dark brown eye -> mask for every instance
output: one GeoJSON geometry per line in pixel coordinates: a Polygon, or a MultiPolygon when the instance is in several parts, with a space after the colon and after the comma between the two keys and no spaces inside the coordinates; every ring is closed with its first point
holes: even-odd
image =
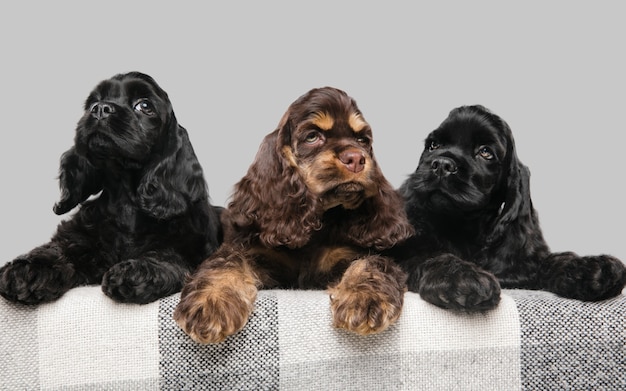
{"type": "Polygon", "coordinates": [[[307,134],[304,140],[307,144],[314,144],[320,140],[320,136],[318,132],[312,132],[307,134]]]}
{"type": "Polygon", "coordinates": [[[151,102],[145,99],[139,101],[135,104],[134,109],[143,113],[147,115],[152,115],[155,113],[155,109],[151,102]]]}
{"type": "Polygon", "coordinates": [[[487,160],[492,160],[496,157],[495,156],[492,150],[488,147],[481,147],[478,152],[478,155],[484,159],[487,160]]]}
{"type": "Polygon", "coordinates": [[[428,149],[429,151],[433,151],[439,148],[440,148],[441,145],[439,143],[435,141],[431,141],[429,144],[428,149]]]}
{"type": "Polygon", "coordinates": [[[357,137],[356,140],[359,143],[364,145],[368,145],[370,141],[369,138],[365,137],[357,137]]]}

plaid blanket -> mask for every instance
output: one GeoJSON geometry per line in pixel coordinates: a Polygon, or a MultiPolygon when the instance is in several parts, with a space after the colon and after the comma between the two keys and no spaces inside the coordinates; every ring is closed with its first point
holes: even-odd
{"type": "Polygon", "coordinates": [[[329,297],[322,291],[267,290],[259,293],[254,313],[244,330],[220,344],[200,346],[187,337],[172,320],[172,314],[180,296],[174,295],[148,305],[116,304],[102,294],[99,287],[85,287],[72,290],[56,302],[36,307],[17,306],[0,299],[0,390],[405,390],[626,390],[626,297],[622,296],[600,303],[587,303],[560,298],[545,292],[505,290],[499,308],[486,314],[464,315],[441,310],[422,301],[417,294],[407,293],[403,312],[398,323],[382,334],[364,337],[331,328],[329,297]]]}

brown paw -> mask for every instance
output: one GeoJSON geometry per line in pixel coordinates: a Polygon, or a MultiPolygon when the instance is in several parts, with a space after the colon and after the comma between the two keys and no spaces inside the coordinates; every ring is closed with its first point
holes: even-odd
{"type": "Polygon", "coordinates": [[[380,333],[396,322],[401,313],[405,289],[404,280],[404,275],[398,267],[387,262],[385,258],[377,257],[371,257],[354,261],[344,274],[341,281],[336,286],[329,288],[334,327],[345,329],[361,335],[366,335],[380,333]]]}
{"type": "Polygon", "coordinates": [[[257,291],[254,280],[240,270],[228,269],[224,270],[212,270],[196,274],[183,289],[181,299],[174,312],[174,318],[179,327],[195,341],[202,344],[223,342],[228,336],[235,334],[245,326],[254,307],[257,291]]]}

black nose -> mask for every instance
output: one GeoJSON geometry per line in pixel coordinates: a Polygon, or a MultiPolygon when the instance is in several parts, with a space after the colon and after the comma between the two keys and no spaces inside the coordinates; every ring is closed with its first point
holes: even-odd
{"type": "Polygon", "coordinates": [[[344,151],[339,154],[339,158],[344,165],[352,172],[357,173],[363,170],[366,162],[366,159],[363,153],[359,151],[350,149],[344,151]]]}
{"type": "Polygon", "coordinates": [[[431,165],[431,169],[432,169],[434,173],[440,177],[444,177],[457,172],[457,167],[454,161],[448,158],[443,157],[439,157],[432,161],[431,165]]]}
{"type": "Polygon", "coordinates": [[[115,108],[111,105],[107,103],[101,102],[99,102],[94,104],[91,108],[91,115],[95,118],[99,120],[99,119],[103,119],[109,116],[110,114],[115,113],[115,108]]]}

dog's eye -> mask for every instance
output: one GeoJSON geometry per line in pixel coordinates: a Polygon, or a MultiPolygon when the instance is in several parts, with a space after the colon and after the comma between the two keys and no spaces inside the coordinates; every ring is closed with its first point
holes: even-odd
{"type": "Polygon", "coordinates": [[[495,156],[491,149],[488,147],[481,147],[478,152],[478,155],[486,160],[491,160],[495,158],[495,156]]]}
{"type": "Polygon", "coordinates": [[[152,115],[155,113],[155,109],[151,102],[147,100],[141,100],[135,104],[134,108],[136,111],[140,111],[145,114],[148,115],[152,115]]]}
{"type": "Polygon", "coordinates": [[[365,145],[369,145],[370,141],[371,140],[367,137],[357,137],[356,140],[359,144],[365,145]]]}
{"type": "Polygon", "coordinates": [[[306,144],[314,144],[318,142],[321,138],[320,134],[317,132],[311,132],[307,134],[304,140],[306,144]]]}
{"type": "Polygon", "coordinates": [[[435,150],[441,147],[439,143],[435,141],[431,141],[428,147],[428,150],[431,151],[435,150]]]}

